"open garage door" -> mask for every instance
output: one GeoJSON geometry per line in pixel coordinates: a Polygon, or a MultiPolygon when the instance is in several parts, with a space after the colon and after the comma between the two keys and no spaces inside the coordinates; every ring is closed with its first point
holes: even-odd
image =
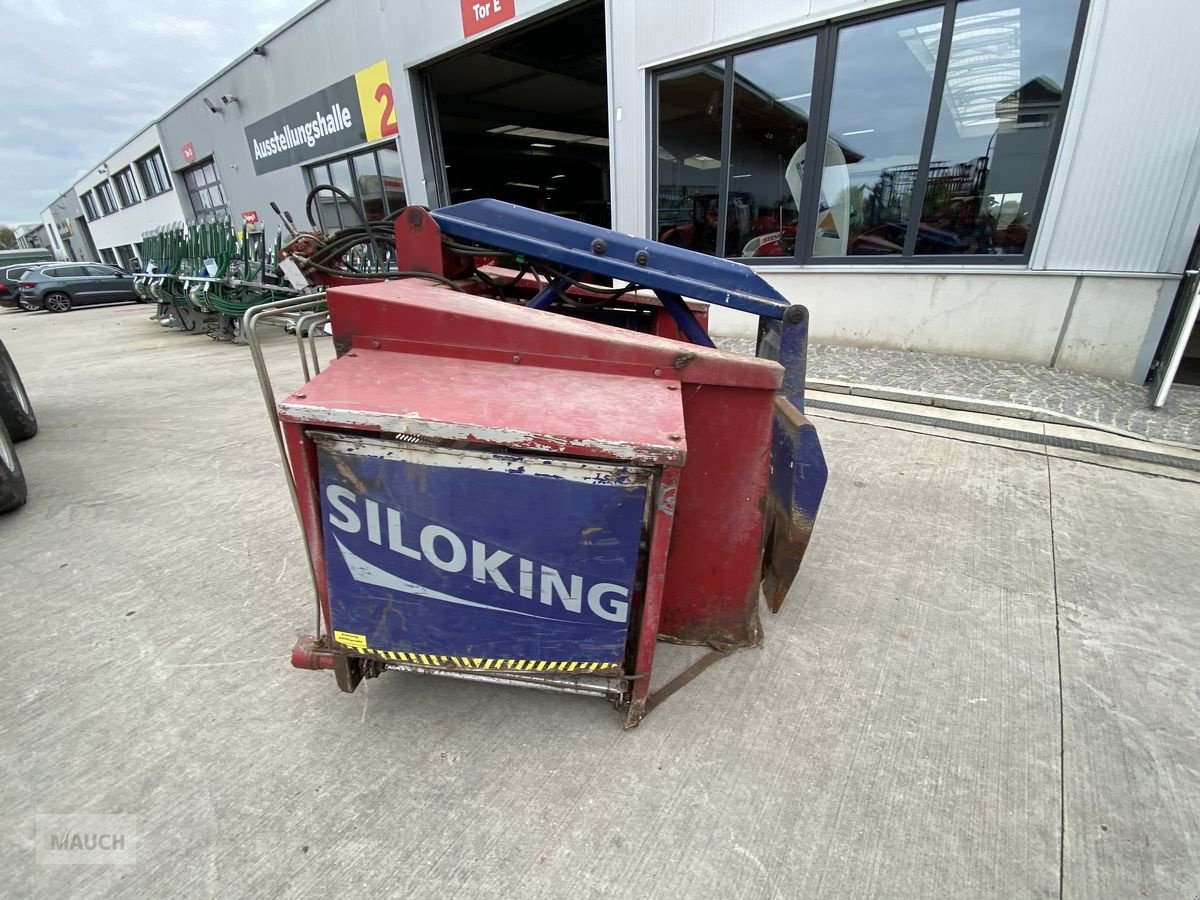
{"type": "Polygon", "coordinates": [[[610,198],[607,72],[604,9],[601,2],[587,2],[557,16],[506,32],[500,39],[439,62],[425,70],[425,79],[440,142],[445,173],[439,188],[443,200],[457,202],[482,197],[491,197],[608,227],[611,220],[610,198]]]}

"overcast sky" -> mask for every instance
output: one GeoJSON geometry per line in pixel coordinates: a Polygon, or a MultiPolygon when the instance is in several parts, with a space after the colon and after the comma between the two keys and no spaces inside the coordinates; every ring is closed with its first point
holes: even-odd
{"type": "Polygon", "coordinates": [[[0,0],[5,40],[6,84],[0,114],[0,222],[15,224],[38,221],[42,210],[103,158],[206,79],[308,5],[312,0],[205,0],[106,0],[98,3],[81,0],[0,0]]]}

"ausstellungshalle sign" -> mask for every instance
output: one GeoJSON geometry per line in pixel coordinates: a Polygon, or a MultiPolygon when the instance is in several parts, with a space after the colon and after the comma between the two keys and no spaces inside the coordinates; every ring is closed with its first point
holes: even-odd
{"type": "Polygon", "coordinates": [[[247,126],[245,132],[256,174],[263,174],[358,145],[395,132],[395,121],[386,62],[381,61],[333,84],[247,126]]]}

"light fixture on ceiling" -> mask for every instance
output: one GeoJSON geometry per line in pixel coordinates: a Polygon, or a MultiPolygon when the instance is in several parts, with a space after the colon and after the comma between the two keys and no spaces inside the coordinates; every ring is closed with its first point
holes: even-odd
{"type": "Polygon", "coordinates": [[[552,179],[563,179],[567,177],[565,174],[556,174],[551,176],[552,179]]]}
{"type": "Polygon", "coordinates": [[[850,136],[874,133],[875,129],[871,128],[861,130],[842,132],[843,136],[850,136]]]}
{"type": "Polygon", "coordinates": [[[549,149],[553,149],[555,145],[546,143],[533,142],[535,143],[531,143],[531,147],[549,149]]]}
{"type": "Polygon", "coordinates": [[[810,92],[777,98],[780,102],[784,102],[811,97],[812,93],[810,92]]]}

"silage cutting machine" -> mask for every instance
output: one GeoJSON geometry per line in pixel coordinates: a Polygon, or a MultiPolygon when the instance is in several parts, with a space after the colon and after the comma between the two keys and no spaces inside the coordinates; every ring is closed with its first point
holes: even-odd
{"type": "Polygon", "coordinates": [[[711,647],[690,674],[721,654],[760,642],[759,603],[778,611],[801,564],[827,479],[817,432],[803,414],[808,312],[785,299],[743,265],[492,200],[477,200],[431,211],[411,206],[366,237],[377,244],[386,232],[391,266],[381,281],[330,261],[314,268],[293,239],[291,257],[311,294],[259,304],[246,312],[242,329],[250,345],[303,532],[315,590],[316,630],[296,643],[291,662],[300,669],[332,669],[343,692],[390,669],[608,698],[632,728],[680,679],[650,695],[655,639],[711,647]],[[263,358],[259,323],[281,315],[295,317],[306,383],[277,401],[263,358]],[[758,316],[757,357],[718,351],[706,331],[711,304],[758,316]],[[315,335],[331,332],[337,359],[321,368],[315,335]]]}

